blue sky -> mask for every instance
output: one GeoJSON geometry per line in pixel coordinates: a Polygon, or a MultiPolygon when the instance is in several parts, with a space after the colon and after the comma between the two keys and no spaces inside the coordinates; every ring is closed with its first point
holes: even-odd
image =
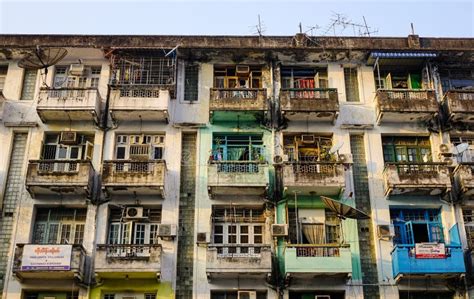
{"type": "MultiPolygon", "coordinates": [[[[474,1],[412,1],[406,0],[396,1],[290,1],[270,0],[250,1],[246,0],[234,1],[230,0],[210,1],[158,1],[144,0],[138,1],[84,0],[80,1],[64,0],[49,1],[23,0],[0,0],[0,33],[87,34],[172,34],[195,35],[251,35],[256,33],[255,26],[258,22],[258,14],[264,26],[264,35],[292,35],[299,30],[298,23],[302,23],[303,31],[318,25],[320,29],[313,29],[313,35],[323,35],[334,17],[335,13],[343,14],[354,23],[363,23],[364,15],[369,26],[377,30],[376,36],[406,36],[411,32],[410,23],[414,22],[415,32],[421,36],[450,37],[474,37],[474,1]]],[[[337,26],[335,34],[354,35],[354,28],[337,26]]],[[[334,34],[334,30],[326,34],[334,34]]]]}

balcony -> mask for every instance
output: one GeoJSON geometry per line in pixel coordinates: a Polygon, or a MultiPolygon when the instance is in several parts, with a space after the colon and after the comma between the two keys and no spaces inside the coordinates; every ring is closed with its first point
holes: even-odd
{"type": "Polygon", "coordinates": [[[221,196],[233,195],[238,196],[265,196],[269,183],[268,165],[266,162],[250,161],[211,161],[208,167],[208,190],[211,198],[221,196]]]}
{"type": "Polygon", "coordinates": [[[255,245],[218,244],[210,244],[207,249],[206,271],[209,279],[230,278],[244,277],[256,279],[266,278],[271,274],[272,268],[272,259],[270,245],[255,245]]]}
{"type": "Polygon", "coordinates": [[[53,195],[84,197],[90,197],[93,188],[93,184],[95,173],[94,169],[90,161],[86,160],[30,160],[28,166],[26,181],[26,187],[32,198],[47,198],[53,195]]]}
{"type": "Polygon", "coordinates": [[[444,108],[447,113],[448,119],[453,122],[474,123],[474,90],[451,90],[446,93],[444,98],[443,103],[444,108]]]}
{"type": "Polygon", "coordinates": [[[401,89],[397,90],[384,90],[378,89],[375,98],[376,104],[377,124],[381,124],[382,122],[389,123],[421,122],[426,121],[434,117],[438,113],[439,109],[434,90],[405,90],[401,89]]]}
{"type": "Polygon", "coordinates": [[[60,89],[41,89],[39,93],[39,98],[37,106],[37,112],[42,121],[46,123],[49,121],[93,121],[97,123],[100,116],[100,108],[102,100],[97,89],[87,88],[64,88],[60,89]]]}
{"type": "Polygon", "coordinates": [[[345,189],[345,175],[344,166],[342,163],[332,162],[296,162],[292,163],[285,163],[283,167],[283,185],[287,194],[293,194],[294,191],[302,195],[324,195],[329,196],[338,195],[345,189]]]}
{"type": "Polygon", "coordinates": [[[449,171],[447,165],[443,163],[432,162],[424,163],[415,163],[399,162],[397,163],[386,163],[385,168],[383,173],[385,190],[385,196],[404,195],[430,195],[434,196],[439,195],[444,195],[451,190],[451,183],[449,171]]]}
{"type": "Polygon", "coordinates": [[[474,199],[474,163],[470,162],[471,163],[464,163],[457,165],[453,173],[455,186],[460,195],[462,199],[474,199]]]}
{"type": "Polygon", "coordinates": [[[286,277],[300,278],[307,279],[317,276],[349,277],[352,273],[352,259],[349,245],[330,244],[320,245],[295,245],[287,244],[284,250],[285,272],[286,277]]]}
{"type": "Polygon", "coordinates": [[[13,274],[21,280],[25,280],[29,279],[33,280],[42,279],[40,280],[57,279],[72,279],[78,282],[83,282],[86,274],[85,268],[86,254],[85,249],[80,245],[55,245],[17,244],[15,251],[13,270],[13,274]]]}
{"type": "Polygon", "coordinates": [[[458,276],[466,272],[465,267],[463,249],[459,246],[446,246],[445,251],[445,257],[429,258],[417,258],[414,252],[414,246],[396,245],[391,253],[392,259],[392,266],[394,278],[398,280],[405,276],[409,277],[414,276],[426,276],[451,277],[458,276]]]}
{"type": "Polygon", "coordinates": [[[236,120],[245,121],[249,121],[262,120],[269,109],[269,105],[267,100],[266,89],[246,88],[210,88],[210,100],[209,104],[210,118],[213,121],[232,121],[236,120]]]}
{"type": "Polygon", "coordinates": [[[161,259],[162,249],[161,245],[156,244],[152,245],[112,244],[101,244],[97,246],[95,258],[95,275],[100,279],[127,277],[132,279],[135,278],[150,278],[159,279],[161,271],[161,259]]]}
{"type": "Polygon", "coordinates": [[[304,120],[326,122],[333,122],[336,120],[339,113],[339,106],[337,89],[282,89],[280,92],[280,100],[281,110],[285,117],[290,120],[304,120]]]}
{"type": "Polygon", "coordinates": [[[148,161],[116,160],[104,161],[102,180],[102,187],[105,191],[107,195],[118,196],[129,196],[133,195],[142,196],[157,196],[164,197],[164,190],[166,170],[166,164],[163,160],[158,161],[152,160],[148,161]]]}
{"type": "Polygon", "coordinates": [[[112,119],[116,121],[157,121],[168,122],[168,110],[170,98],[170,91],[162,88],[164,87],[150,85],[131,85],[129,86],[120,86],[119,88],[111,90],[110,103],[109,109],[112,119]]]}

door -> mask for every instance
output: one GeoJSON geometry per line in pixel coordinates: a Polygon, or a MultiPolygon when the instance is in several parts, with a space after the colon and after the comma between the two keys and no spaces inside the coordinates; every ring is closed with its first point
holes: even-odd
{"type": "Polygon", "coordinates": [[[409,221],[405,223],[405,242],[403,243],[410,245],[414,245],[414,244],[413,225],[411,221],[409,221]]]}

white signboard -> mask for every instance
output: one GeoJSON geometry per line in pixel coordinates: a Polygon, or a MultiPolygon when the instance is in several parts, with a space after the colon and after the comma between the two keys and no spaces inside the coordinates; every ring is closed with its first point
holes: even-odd
{"type": "Polygon", "coordinates": [[[25,271],[36,270],[49,270],[68,271],[71,267],[71,263],[72,245],[24,245],[23,250],[22,262],[21,266],[21,270],[25,271]]]}
{"type": "Polygon", "coordinates": [[[440,243],[418,243],[416,244],[415,245],[415,258],[426,259],[434,259],[438,258],[439,259],[446,258],[445,245],[446,244],[440,243]]]}

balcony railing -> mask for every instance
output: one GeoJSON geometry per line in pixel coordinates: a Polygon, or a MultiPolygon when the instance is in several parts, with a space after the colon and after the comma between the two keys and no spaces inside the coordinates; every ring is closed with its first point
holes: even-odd
{"type": "Polygon", "coordinates": [[[26,179],[26,185],[32,196],[59,193],[63,195],[89,195],[92,189],[93,181],[95,172],[90,160],[29,160],[28,169],[26,179]]]}
{"type": "Polygon", "coordinates": [[[285,262],[285,269],[286,275],[295,276],[312,276],[315,274],[323,274],[327,273],[347,275],[352,272],[352,260],[350,246],[346,244],[287,244],[284,250],[285,262]]]}
{"type": "Polygon", "coordinates": [[[119,86],[114,86],[111,91],[110,112],[114,120],[127,121],[141,120],[142,121],[168,121],[168,113],[169,103],[171,95],[169,90],[157,85],[121,85],[119,86]]]}
{"type": "Polygon", "coordinates": [[[75,121],[88,120],[96,120],[100,115],[100,105],[102,100],[98,91],[96,88],[63,88],[59,89],[41,89],[39,93],[39,98],[37,108],[38,113],[41,119],[45,122],[52,120],[71,120],[75,121]]]}
{"type": "Polygon", "coordinates": [[[208,168],[208,186],[212,195],[215,194],[219,194],[240,195],[264,195],[266,189],[269,183],[268,168],[268,164],[263,161],[210,161],[208,168]]]}
{"type": "Polygon", "coordinates": [[[466,122],[470,123],[474,122],[474,90],[449,90],[445,95],[443,102],[444,107],[448,115],[447,115],[449,120],[455,122],[466,122]]]}
{"type": "Polygon", "coordinates": [[[283,182],[287,192],[291,194],[293,190],[306,195],[310,194],[321,195],[334,195],[339,194],[341,190],[345,187],[345,177],[344,164],[338,162],[322,161],[317,162],[288,162],[283,165],[283,182]]]}
{"type": "Polygon", "coordinates": [[[451,190],[451,181],[448,167],[446,163],[434,162],[421,163],[413,162],[390,162],[385,164],[384,174],[385,192],[386,195],[395,195],[399,194],[414,195],[441,195],[451,190]]]}
{"type": "Polygon", "coordinates": [[[111,194],[118,193],[130,194],[134,193],[144,195],[154,195],[158,194],[163,195],[163,190],[165,181],[166,169],[166,163],[162,160],[147,160],[143,161],[127,160],[109,160],[104,161],[103,170],[102,182],[107,192],[111,194]]]}
{"type": "Polygon", "coordinates": [[[100,278],[115,278],[118,273],[127,273],[129,278],[156,278],[161,271],[161,265],[162,247],[158,244],[145,244],[141,245],[135,244],[98,244],[95,257],[95,269],[96,275],[100,278]]]}
{"type": "Polygon", "coordinates": [[[271,271],[272,259],[271,254],[270,245],[258,244],[209,244],[207,250],[206,270],[209,276],[213,278],[232,278],[238,276],[236,275],[243,276],[248,275],[254,279],[260,275],[261,278],[265,278],[271,271]]]}
{"type": "Polygon", "coordinates": [[[445,257],[427,258],[417,258],[415,255],[415,250],[413,245],[396,245],[391,252],[393,273],[394,277],[400,277],[400,275],[438,275],[442,276],[449,275],[453,275],[465,273],[464,254],[463,249],[459,246],[445,245],[445,257]]]}
{"type": "Polygon", "coordinates": [[[280,92],[280,100],[281,110],[287,118],[297,120],[302,117],[298,114],[305,113],[305,119],[317,121],[333,121],[337,118],[339,111],[339,106],[337,89],[331,88],[324,89],[320,88],[312,89],[299,89],[296,88],[292,89],[282,89],[280,92]]]}
{"type": "Polygon", "coordinates": [[[377,122],[380,123],[383,121],[390,122],[413,122],[424,121],[429,119],[438,113],[439,109],[434,90],[419,90],[397,89],[390,90],[388,89],[378,89],[375,98],[377,105],[377,122]]]}
{"type": "Polygon", "coordinates": [[[210,88],[210,111],[218,110],[247,111],[263,111],[268,109],[268,105],[266,95],[266,89],[248,88],[210,88]]]}
{"type": "Polygon", "coordinates": [[[17,244],[14,260],[13,273],[21,279],[75,279],[83,282],[86,268],[86,252],[82,245],[48,244],[17,244]],[[60,259],[56,260],[60,254],[70,254],[70,260],[60,259]]]}

